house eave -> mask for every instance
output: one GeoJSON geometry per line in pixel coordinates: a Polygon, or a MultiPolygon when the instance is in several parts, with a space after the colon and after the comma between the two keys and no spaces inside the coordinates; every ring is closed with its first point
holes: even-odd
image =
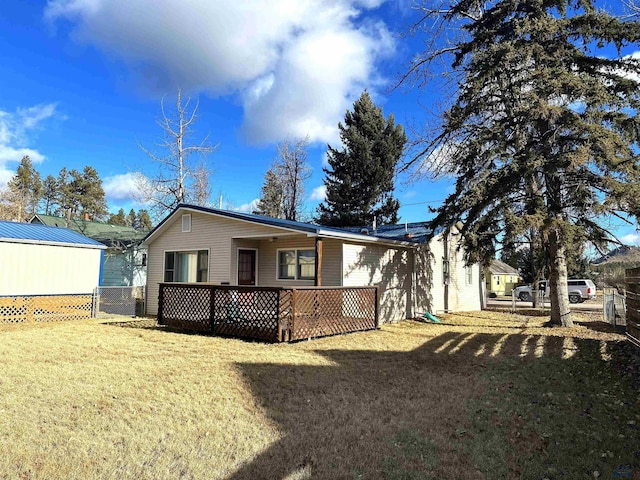
{"type": "Polygon", "coordinates": [[[66,247],[81,248],[95,249],[106,250],[108,247],[104,245],[80,244],[76,243],[48,241],[27,239],[11,238],[0,238],[0,243],[8,243],[29,244],[66,247]]]}

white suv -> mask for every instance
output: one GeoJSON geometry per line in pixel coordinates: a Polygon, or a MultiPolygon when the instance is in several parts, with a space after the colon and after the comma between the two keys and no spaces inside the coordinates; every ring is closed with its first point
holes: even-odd
{"type": "MultiPolygon", "coordinates": [[[[596,294],[596,288],[594,282],[588,279],[570,279],[568,282],[568,291],[570,303],[579,303],[589,299],[595,298],[596,294]]],[[[532,301],[531,286],[522,286],[514,289],[513,293],[515,297],[523,301],[532,301]]],[[[539,281],[539,286],[538,290],[544,292],[544,297],[548,298],[550,294],[549,281],[547,280],[539,281]]]]}

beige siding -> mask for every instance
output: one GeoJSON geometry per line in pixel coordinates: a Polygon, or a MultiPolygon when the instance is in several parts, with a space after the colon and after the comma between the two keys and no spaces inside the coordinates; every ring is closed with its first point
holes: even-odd
{"type": "Polygon", "coordinates": [[[164,271],[164,252],[169,251],[184,251],[209,249],[209,281],[217,283],[227,282],[234,285],[237,281],[237,249],[244,241],[246,245],[253,244],[249,240],[232,238],[254,235],[272,235],[280,240],[286,238],[287,232],[280,229],[203,213],[191,211],[192,225],[191,232],[182,232],[181,212],[174,216],[159,234],[152,241],[148,246],[147,289],[147,313],[157,315],[158,285],[163,279],[164,271]]]}
{"type": "MultiPolygon", "coordinates": [[[[158,285],[164,278],[164,252],[171,251],[209,250],[209,282],[237,284],[237,252],[239,248],[257,248],[257,276],[258,286],[310,286],[314,284],[313,280],[296,281],[288,280],[276,280],[277,249],[315,249],[315,239],[302,234],[295,234],[279,229],[203,213],[192,212],[192,231],[187,233],[182,232],[181,214],[176,215],[166,227],[148,246],[149,251],[147,273],[147,313],[157,315],[158,285]],[[265,238],[233,238],[236,237],[247,237],[253,235],[265,238]]],[[[323,239],[323,285],[341,285],[341,265],[342,257],[341,242],[330,239],[323,239]]]]}
{"type": "MultiPolygon", "coordinates": [[[[315,283],[310,280],[297,281],[277,279],[277,251],[291,249],[315,249],[315,238],[309,238],[302,235],[297,237],[279,238],[276,242],[260,241],[259,266],[259,284],[265,286],[311,286],[315,283]]],[[[342,250],[340,241],[331,239],[323,239],[322,284],[326,286],[340,286],[342,279],[342,250]]]]}
{"type": "MultiPolygon", "coordinates": [[[[442,235],[437,235],[428,245],[420,247],[416,253],[416,314],[419,315],[425,312],[440,313],[445,310],[445,289],[443,275],[443,268],[444,248],[442,235]]],[[[467,285],[465,266],[462,253],[457,251],[459,236],[450,235],[448,248],[450,267],[450,276],[448,302],[448,311],[467,311],[480,310],[480,270],[477,264],[472,265],[472,276],[471,283],[467,285]]]]}
{"type": "Polygon", "coordinates": [[[412,255],[408,249],[400,248],[392,248],[375,245],[349,244],[345,243],[343,247],[343,285],[348,286],[378,286],[380,290],[380,323],[401,320],[411,316],[412,295],[412,255]]]}
{"type": "Polygon", "coordinates": [[[91,293],[99,282],[101,255],[101,250],[95,249],[44,245],[0,242],[0,258],[2,265],[0,269],[0,295],[34,295],[91,293]]]}

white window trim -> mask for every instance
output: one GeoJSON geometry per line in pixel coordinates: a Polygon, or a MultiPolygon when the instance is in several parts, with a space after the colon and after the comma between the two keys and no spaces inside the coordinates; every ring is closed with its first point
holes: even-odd
{"type": "MultiPolygon", "coordinates": [[[[277,281],[283,282],[290,281],[314,281],[314,278],[298,278],[298,266],[297,262],[298,256],[298,251],[313,251],[317,256],[317,252],[315,252],[315,247],[302,247],[298,248],[281,248],[276,250],[276,274],[275,276],[277,281]],[[296,263],[295,266],[295,273],[294,278],[279,278],[279,257],[281,251],[291,251],[295,252],[296,263]]],[[[317,263],[317,257],[316,260],[317,263]]]]}
{"type": "MultiPolygon", "coordinates": [[[[163,251],[163,257],[161,279],[163,280],[159,283],[185,283],[183,282],[165,282],[164,280],[166,269],[165,265],[166,263],[166,253],[172,252],[173,253],[183,253],[203,251],[206,250],[208,255],[208,262],[207,277],[206,282],[186,282],[189,283],[207,283],[210,281],[211,269],[211,253],[210,248],[189,248],[187,249],[178,250],[174,249],[168,249],[163,251]]],[[[175,267],[174,270],[175,273],[175,267]]]]}
{"type": "Polygon", "coordinates": [[[465,285],[469,286],[473,284],[473,269],[471,265],[467,265],[469,266],[465,266],[465,285]]]}
{"type": "Polygon", "coordinates": [[[181,218],[181,221],[182,233],[190,233],[192,229],[192,216],[189,212],[189,214],[183,214],[181,218]],[[185,229],[185,220],[188,219],[188,229],[185,229]]]}
{"type": "Polygon", "coordinates": [[[235,285],[238,286],[239,284],[239,250],[252,250],[256,252],[255,259],[255,276],[256,280],[254,286],[259,286],[259,272],[258,268],[259,264],[259,249],[250,247],[237,247],[236,254],[236,278],[235,285]]]}

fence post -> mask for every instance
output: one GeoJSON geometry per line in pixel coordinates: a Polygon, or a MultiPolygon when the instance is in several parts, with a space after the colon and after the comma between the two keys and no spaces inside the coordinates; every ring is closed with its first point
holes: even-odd
{"type": "Polygon", "coordinates": [[[216,289],[213,285],[209,287],[210,295],[210,329],[212,333],[215,333],[215,299],[216,289]]]}
{"type": "Polygon", "coordinates": [[[163,307],[164,293],[164,289],[165,285],[161,283],[160,285],[159,283],[158,310],[157,320],[158,324],[163,325],[163,307]]]}
{"type": "Polygon", "coordinates": [[[374,315],[375,329],[379,329],[379,286],[375,286],[374,297],[374,315]]]}
{"type": "Polygon", "coordinates": [[[289,332],[289,339],[294,338],[295,338],[295,327],[296,307],[296,303],[297,291],[294,287],[292,290],[291,305],[291,320],[289,332]]]}
{"type": "Polygon", "coordinates": [[[281,307],[282,299],[282,289],[277,292],[277,301],[276,299],[277,306],[276,310],[278,329],[278,340],[280,343],[284,341],[283,329],[282,306],[281,307]]]}
{"type": "Polygon", "coordinates": [[[92,302],[92,310],[91,315],[92,319],[97,317],[98,309],[98,288],[100,287],[95,287],[93,291],[92,302]]]}

